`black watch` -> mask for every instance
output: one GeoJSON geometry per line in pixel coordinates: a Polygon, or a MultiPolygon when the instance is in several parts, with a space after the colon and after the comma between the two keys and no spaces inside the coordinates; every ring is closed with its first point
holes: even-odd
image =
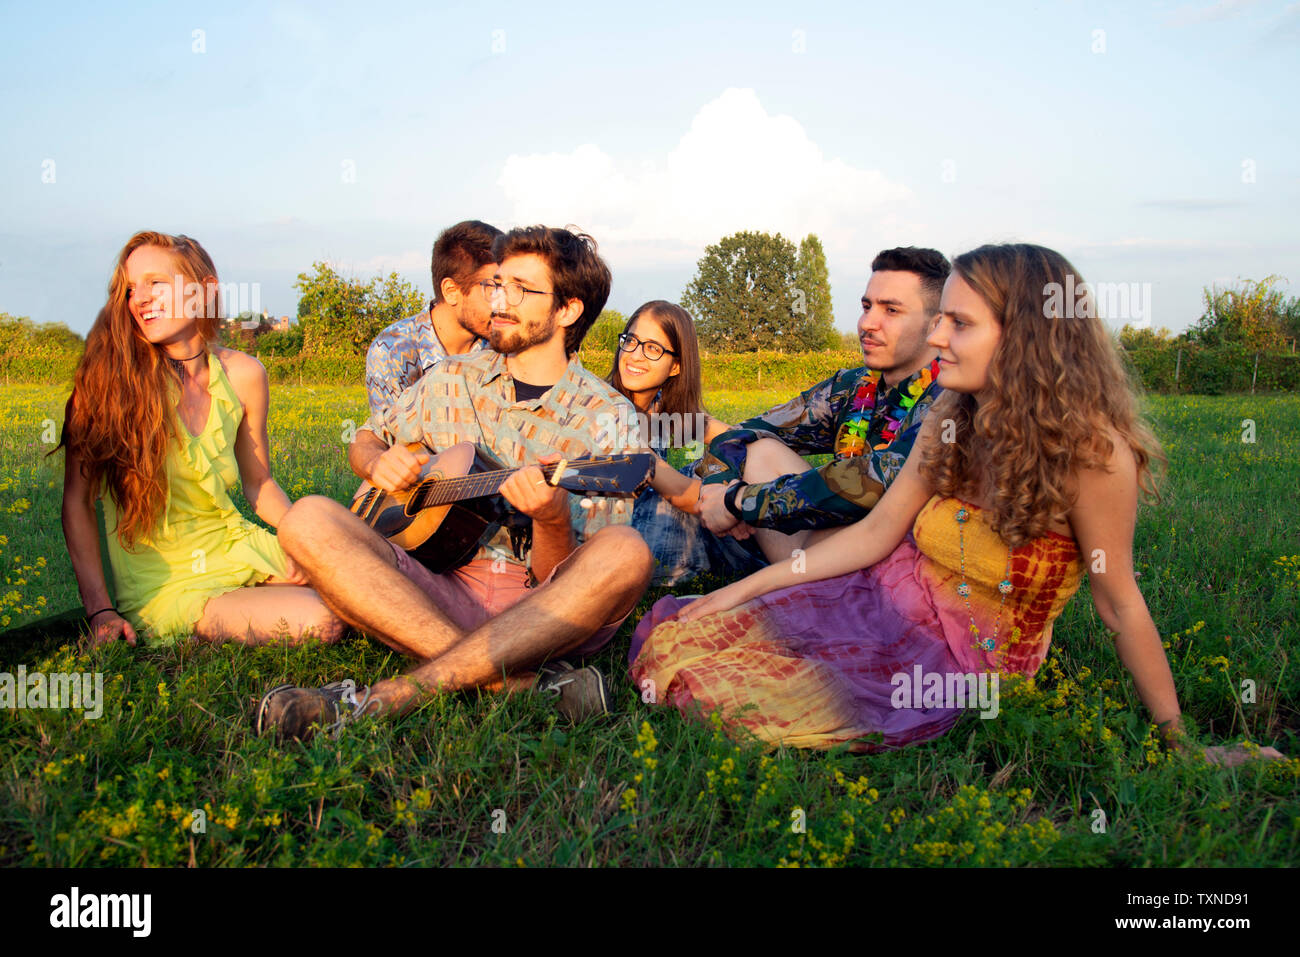
{"type": "Polygon", "coordinates": [[[747,487],[745,482],[737,482],[730,487],[724,496],[724,506],[729,513],[739,521],[744,521],[744,517],[736,503],[736,499],[738,494],[741,489],[747,487]]]}

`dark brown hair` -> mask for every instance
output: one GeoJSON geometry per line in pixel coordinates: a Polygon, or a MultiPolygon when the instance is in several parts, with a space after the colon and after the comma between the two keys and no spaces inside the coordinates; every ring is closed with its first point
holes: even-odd
{"type": "Polygon", "coordinates": [[[439,234],[433,246],[431,264],[435,305],[442,301],[442,281],[450,277],[466,295],[470,292],[469,286],[476,272],[486,264],[497,262],[493,257],[493,246],[497,239],[503,235],[502,230],[481,221],[463,221],[445,229],[439,234]]]}
{"type": "MultiPolygon", "coordinates": [[[[627,333],[642,314],[655,320],[663,329],[668,340],[666,347],[676,353],[675,359],[680,367],[678,374],[667,379],[661,388],[660,404],[655,411],[671,415],[677,413],[684,417],[705,411],[702,400],[701,368],[697,338],[692,318],[686,310],[677,304],[662,300],[646,302],[631,314],[622,332],[627,333]]],[[[631,396],[622,381],[619,366],[619,354],[616,350],[607,381],[618,391],[630,400],[631,396]]]]}
{"type": "Polygon", "coordinates": [[[920,280],[926,310],[931,313],[938,313],[943,286],[951,270],[950,262],[939,252],[933,249],[909,246],[882,250],[871,263],[871,271],[901,271],[915,273],[920,280]]]}
{"type": "Polygon", "coordinates": [[[494,246],[494,260],[499,263],[512,256],[534,254],[543,259],[547,265],[554,296],[552,312],[556,311],[559,305],[576,298],[582,302],[583,310],[579,318],[565,329],[565,348],[568,355],[576,354],[584,337],[603,309],[608,299],[612,280],[609,268],[598,254],[595,239],[584,233],[538,225],[514,229],[498,238],[494,246]]]}

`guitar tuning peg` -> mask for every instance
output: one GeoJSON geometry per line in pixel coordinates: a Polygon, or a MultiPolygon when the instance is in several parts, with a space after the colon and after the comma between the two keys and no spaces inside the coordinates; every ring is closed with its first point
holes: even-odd
{"type": "Polygon", "coordinates": [[[594,507],[594,503],[591,498],[583,496],[579,503],[580,507],[584,509],[590,509],[594,507]]]}

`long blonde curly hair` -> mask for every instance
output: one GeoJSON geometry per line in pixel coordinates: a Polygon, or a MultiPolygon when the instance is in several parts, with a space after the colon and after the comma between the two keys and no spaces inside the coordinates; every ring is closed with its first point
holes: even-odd
{"type": "MultiPolygon", "coordinates": [[[[156,246],[170,253],[178,273],[195,284],[217,279],[213,260],[198,242],[190,238],[143,230],[132,236],[120,252],[109,284],[108,298],[87,338],[86,348],[76,370],[72,395],[68,398],[62,441],[80,457],[82,475],[97,492],[102,482],[119,510],[118,541],[127,549],[153,532],[166,504],[166,456],[168,444],[178,439],[175,422],[180,380],[160,347],[148,342],[129,310],[126,262],[131,253],[144,246],[156,246]]],[[[213,290],[212,299],[205,299],[197,330],[209,349],[217,338],[220,320],[219,291],[213,290]]]]}
{"type": "Polygon", "coordinates": [[[1140,489],[1149,497],[1156,494],[1154,470],[1165,462],[1159,443],[1137,413],[1137,389],[1115,343],[1098,314],[1090,290],[1068,303],[1062,292],[1080,288],[1082,279],[1066,258],[1051,249],[1029,244],[984,245],[953,259],[953,270],[985,300],[1001,326],[1001,336],[988,368],[988,400],[978,406],[973,395],[946,391],[928,413],[938,421],[953,420],[956,436],[975,436],[975,441],[936,442],[922,461],[922,472],[938,494],[966,498],[983,489],[991,503],[990,524],[1010,547],[1044,535],[1053,521],[1064,521],[1075,499],[1075,478],[1080,469],[1105,467],[1114,450],[1112,429],[1127,443],[1135,459],[1140,489]]]}

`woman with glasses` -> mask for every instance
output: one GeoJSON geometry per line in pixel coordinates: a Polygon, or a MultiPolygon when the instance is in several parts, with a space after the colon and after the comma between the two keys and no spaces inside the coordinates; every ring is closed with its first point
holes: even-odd
{"type": "Polygon", "coordinates": [[[619,338],[618,351],[607,381],[636,406],[644,442],[660,457],[652,483],[635,502],[633,525],[646,541],[656,559],[654,585],[671,585],[707,570],[739,572],[752,571],[762,563],[756,546],[738,539],[749,534],[742,525],[737,537],[717,538],[703,528],[697,516],[701,482],[694,475],[695,461],[690,461],[677,472],[664,459],[669,448],[688,446],[699,450],[719,434],[732,428],[707,414],[702,403],[701,365],[692,317],[682,307],[660,299],[643,304],[632,314],[619,338]]]}

